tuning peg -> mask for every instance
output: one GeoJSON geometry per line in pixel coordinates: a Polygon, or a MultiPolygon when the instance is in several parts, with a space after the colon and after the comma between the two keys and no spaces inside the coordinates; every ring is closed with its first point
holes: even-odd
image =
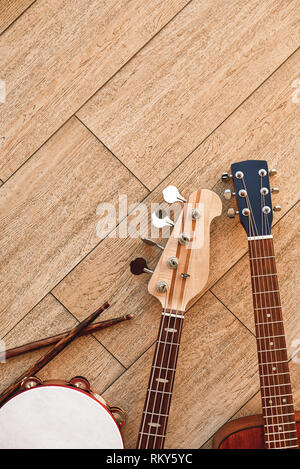
{"type": "Polygon", "coordinates": [[[271,189],[271,192],[275,194],[278,193],[279,193],[279,188],[277,187],[275,187],[271,189]]]}
{"type": "Polygon", "coordinates": [[[234,218],[238,213],[239,215],[239,211],[237,211],[233,208],[229,208],[227,212],[227,216],[230,218],[234,218]]]}
{"type": "Polygon", "coordinates": [[[277,174],[277,170],[276,169],[273,169],[269,170],[269,175],[272,176],[273,176],[277,174]]]}
{"type": "Polygon", "coordinates": [[[281,211],[281,206],[277,205],[273,207],[273,211],[281,211]]]}
{"type": "Polygon", "coordinates": [[[170,185],[163,190],[163,195],[164,199],[167,203],[182,202],[186,202],[186,200],[179,192],[179,191],[176,186],[170,185]]]}
{"type": "Polygon", "coordinates": [[[222,172],[221,179],[222,181],[227,180],[231,178],[232,178],[232,174],[227,173],[229,172],[224,172],[223,174],[222,172]]]}
{"type": "Polygon", "coordinates": [[[168,226],[173,226],[175,225],[173,221],[167,216],[160,218],[158,216],[156,212],[153,212],[151,216],[153,225],[157,228],[162,228],[168,226]]]}
{"type": "Polygon", "coordinates": [[[230,189],[226,189],[224,192],[224,197],[226,200],[230,200],[232,196],[235,196],[236,194],[236,193],[231,191],[230,189]]]}
{"type": "Polygon", "coordinates": [[[161,245],[148,238],[141,238],[142,242],[143,242],[148,245],[157,247],[158,248],[162,250],[164,250],[164,247],[161,245]]]}
{"type": "Polygon", "coordinates": [[[152,270],[148,268],[146,261],[144,258],[135,258],[130,264],[130,269],[131,273],[135,275],[139,275],[145,273],[153,274],[153,272],[152,270]]]}

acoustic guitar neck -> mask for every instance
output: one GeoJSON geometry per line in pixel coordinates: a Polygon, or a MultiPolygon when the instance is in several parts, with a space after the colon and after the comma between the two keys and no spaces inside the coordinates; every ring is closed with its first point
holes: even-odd
{"type": "Polygon", "coordinates": [[[152,365],[150,375],[142,418],[137,445],[137,449],[160,449],[164,447],[168,419],[174,382],[182,328],[184,316],[182,312],[178,312],[171,310],[167,310],[162,313],[158,337],[152,365]]]}
{"type": "MultiPolygon", "coordinates": [[[[238,207],[238,213],[232,207],[228,212],[229,216],[234,216],[235,212],[239,214],[240,221],[247,234],[249,246],[249,254],[257,346],[264,428],[264,435],[265,449],[279,449],[298,448],[298,442],[292,392],[284,327],[283,321],[272,234],[271,230],[274,212],[280,210],[280,206],[273,206],[271,194],[280,191],[276,187],[271,189],[270,185],[269,176],[276,174],[276,170],[269,170],[266,160],[248,160],[232,164],[232,175],[238,207]]],[[[229,176],[224,172],[223,179],[229,176]]]]}
{"type": "Polygon", "coordinates": [[[249,237],[249,254],[255,323],[262,405],[264,420],[265,447],[270,449],[283,448],[298,448],[298,442],[291,384],[288,361],[288,357],[282,313],[272,235],[258,237],[249,237]]]}

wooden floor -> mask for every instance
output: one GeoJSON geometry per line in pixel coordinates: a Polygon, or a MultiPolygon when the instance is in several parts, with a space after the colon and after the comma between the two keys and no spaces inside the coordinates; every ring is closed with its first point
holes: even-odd
{"type": "MultiPolygon", "coordinates": [[[[0,77],[6,88],[6,102],[0,102],[0,215],[1,225],[0,295],[0,335],[8,347],[67,330],[108,298],[113,305],[102,317],[106,319],[125,313],[135,313],[134,320],[77,340],[41,371],[40,378],[69,378],[78,374],[86,376],[94,388],[111,402],[125,408],[129,417],[124,431],[126,447],[135,447],[160,315],[160,305],[147,292],[147,276],[131,277],[128,264],[136,256],[145,257],[152,268],[156,265],[159,253],[136,239],[117,236],[127,220],[113,227],[111,235],[102,240],[97,235],[97,206],[103,202],[118,203],[119,194],[127,194],[129,204],[162,202],[162,188],[176,184],[185,197],[198,188],[211,188],[221,195],[225,186],[220,180],[220,173],[229,170],[231,162],[247,159],[265,159],[279,171],[274,184],[281,189],[274,202],[283,208],[275,217],[273,229],[289,351],[291,358],[300,342],[299,284],[299,153],[300,147],[299,2],[295,0],[205,0],[131,0],[34,0],[0,0],[0,77]]],[[[166,444],[166,448],[211,448],[211,437],[222,424],[237,416],[260,412],[259,387],[246,240],[239,222],[225,217],[229,204],[224,202],[222,215],[211,226],[211,270],[207,289],[186,315],[166,444]]],[[[0,392],[44,352],[38,351],[0,365],[0,392]]],[[[300,359],[290,362],[296,406],[300,409],[300,359]]]]}

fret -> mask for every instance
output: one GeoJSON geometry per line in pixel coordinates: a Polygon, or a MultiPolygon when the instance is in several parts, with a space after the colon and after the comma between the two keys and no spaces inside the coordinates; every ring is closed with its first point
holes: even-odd
{"type": "Polygon", "coordinates": [[[291,385],[291,382],[287,383],[280,384],[270,385],[265,385],[267,386],[261,385],[261,388],[265,388],[278,387],[291,385]]]}
{"type": "Polygon", "coordinates": [[[279,290],[272,290],[268,291],[264,291],[254,292],[252,293],[256,295],[263,294],[267,294],[272,293],[279,292],[279,290]]]}
{"type": "Polygon", "coordinates": [[[280,334],[280,335],[267,336],[261,337],[257,337],[257,340],[274,339],[273,338],[281,337],[285,337],[285,335],[284,334],[280,334]]]}
{"type": "Polygon", "coordinates": [[[276,349],[262,350],[258,350],[259,353],[263,353],[274,352],[280,351],[287,350],[286,346],[285,348],[276,349]]]}
{"type": "Polygon", "coordinates": [[[150,436],[163,438],[167,437],[165,435],[155,434],[148,433],[142,432],[140,430],[139,434],[142,436],[150,436]]]}
{"type": "Polygon", "coordinates": [[[271,449],[288,449],[295,448],[299,448],[299,446],[298,445],[295,445],[291,446],[282,447],[274,448],[271,449]]]}
{"type": "Polygon", "coordinates": [[[174,345],[178,346],[181,344],[174,342],[169,342],[161,340],[157,340],[158,344],[159,343],[170,345],[174,345]]]}
{"type": "Polygon", "coordinates": [[[280,405],[280,407],[287,407],[291,405],[295,405],[293,404],[279,404],[277,405],[270,405],[264,406],[264,409],[271,409],[279,407],[277,406],[280,405]]]}
{"type": "Polygon", "coordinates": [[[176,371],[176,368],[160,367],[162,366],[156,365],[152,365],[152,368],[156,368],[162,370],[172,371],[176,371]]]}
{"type": "Polygon", "coordinates": [[[149,388],[147,389],[149,392],[162,393],[160,394],[172,395],[172,392],[169,392],[161,390],[154,390],[149,388]]]}
{"type": "Polygon", "coordinates": [[[288,363],[288,361],[286,360],[282,360],[284,361],[268,362],[263,362],[259,363],[259,366],[270,365],[275,365],[281,363],[288,363]]]}
{"type": "Polygon", "coordinates": [[[163,316],[167,316],[176,318],[180,318],[183,319],[184,317],[184,315],[182,315],[170,313],[163,312],[162,314],[163,316]]]}
{"type": "MultiPolygon", "coordinates": [[[[294,422],[282,422],[278,424],[265,424],[263,425],[267,427],[269,426],[273,427],[279,425],[281,428],[284,425],[294,425],[294,422]]],[[[292,430],[283,430],[288,433],[292,430]]]]}
{"type": "Polygon", "coordinates": [[[271,258],[275,258],[275,256],[266,256],[262,257],[259,257],[249,258],[250,260],[265,259],[271,258]]]}
{"type": "Polygon", "coordinates": [[[290,375],[290,373],[288,372],[284,372],[280,373],[271,374],[261,375],[260,373],[260,377],[276,377],[282,375],[290,375]]]}
{"type": "Polygon", "coordinates": [[[293,438],[291,438],[280,440],[281,439],[276,440],[266,441],[267,444],[272,443],[283,442],[297,440],[299,439],[296,437],[293,438]]]}
{"type": "Polygon", "coordinates": [[[275,306],[270,306],[258,307],[254,307],[254,310],[259,310],[270,309],[281,308],[281,305],[277,305],[275,306]]]}
{"type": "Polygon", "coordinates": [[[272,276],[277,276],[277,273],[268,273],[268,274],[252,275],[250,276],[253,278],[267,277],[272,276]]]}
{"type": "MultiPolygon", "coordinates": [[[[265,415],[262,417],[267,418],[272,418],[281,417],[288,416],[292,415],[295,416],[295,413],[293,412],[291,413],[284,414],[274,415],[265,415]]],[[[280,406],[281,405],[277,406],[280,407],[280,406]]]]}
{"type": "Polygon", "coordinates": [[[147,411],[143,411],[144,414],[147,414],[155,416],[164,417],[168,417],[168,414],[165,414],[155,413],[147,411]]]}
{"type": "Polygon", "coordinates": [[[281,395],[277,395],[273,396],[275,395],[269,396],[262,396],[262,399],[278,398],[283,397],[292,396],[292,394],[283,394],[281,395]]]}
{"type": "Polygon", "coordinates": [[[252,236],[248,237],[249,242],[250,241],[255,240],[267,239],[271,239],[274,237],[271,235],[263,235],[259,236],[252,236]]]}
{"type": "MultiPolygon", "coordinates": [[[[269,433],[268,431],[268,435],[282,434],[282,432],[275,432],[269,433]]],[[[287,433],[293,433],[298,431],[296,430],[291,430],[287,431],[287,433]]]]}
{"type": "Polygon", "coordinates": [[[257,322],[256,325],[260,325],[271,324],[282,323],[283,325],[283,321],[281,320],[279,321],[275,321],[261,322],[257,322]]]}

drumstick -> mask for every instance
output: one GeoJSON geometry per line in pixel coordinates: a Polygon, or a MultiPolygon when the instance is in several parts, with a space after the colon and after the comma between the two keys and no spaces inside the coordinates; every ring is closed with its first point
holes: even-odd
{"type": "Polygon", "coordinates": [[[61,351],[77,337],[82,331],[85,328],[93,322],[103,311],[109,307],[109,303],[105,302],[102,306],[89,316],[85,320],[78,324],[49,351],[33,365],[26,371],[19,376],[16,381],[5,390],[0,396],[0,406],[14,393],[18,390],[23,380],[28,377],[33,376],[38,372],[56,356],[61,351]]]}
{"type": "MultiPolygon", "coordinates": [[[[67,335],[71,331],[67,331],[62,333],[42,339],[29,343],[3,351],[0,355],[0,362],[4,360],[24,354],[56,343],[67,335]]],[[[86,327],[78,336],[87,335],[109,327],[124,321],[130,320],[135,316],[132,314],[128,314],[126,315],[107,320],[96,323],[86,327]]]]}

